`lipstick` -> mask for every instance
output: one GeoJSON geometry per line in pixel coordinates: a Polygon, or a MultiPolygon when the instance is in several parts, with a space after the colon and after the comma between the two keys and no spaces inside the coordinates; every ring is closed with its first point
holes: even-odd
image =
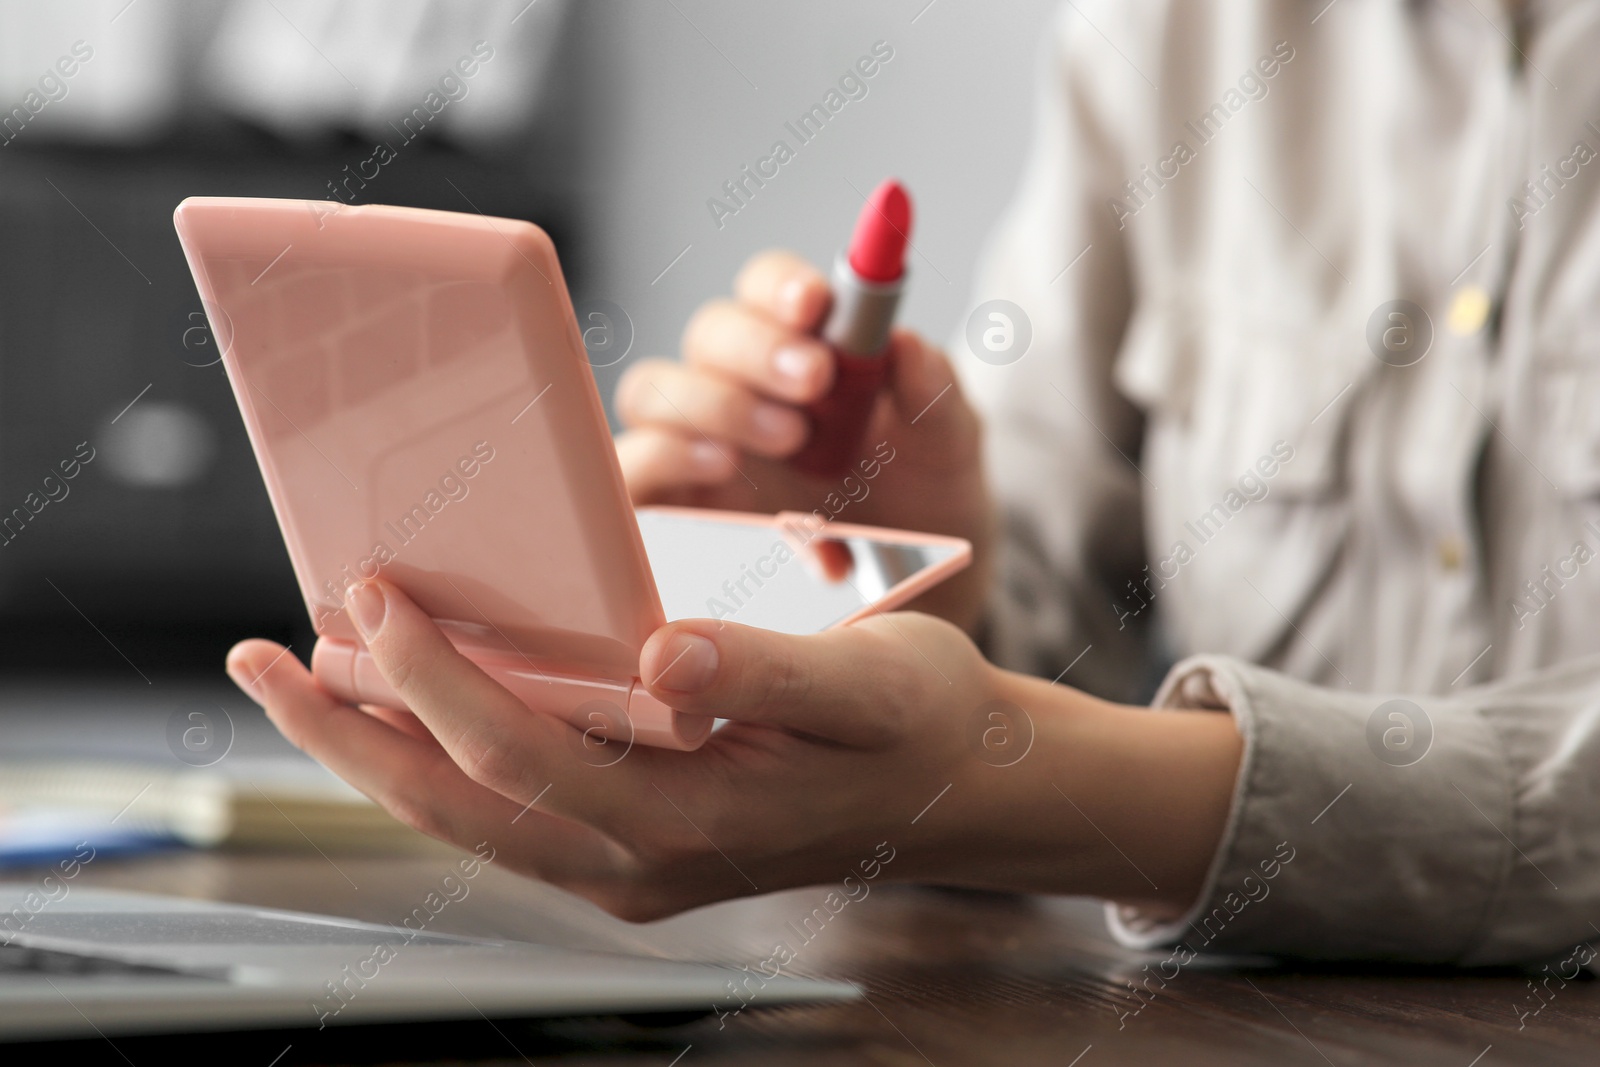
{"type": "Polygon", "coordinates": [[[837,372],[830,393],[807,408],[812,424],[810,440],[790,461],[801,472],[818,477],[839,477],[861,453],[876,398],[887,378],[889,338],[906,275],[905,256],[912,224],[912,205],[907,192],[896,180],[888,179],[876,188],[861,211],[847,253],[836,259],[833,275],[833,305],[821,336],[832,348],[837,372]]]}

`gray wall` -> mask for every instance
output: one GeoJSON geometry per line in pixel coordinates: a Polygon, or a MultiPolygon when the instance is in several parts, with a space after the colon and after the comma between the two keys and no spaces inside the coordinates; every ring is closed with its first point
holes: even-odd
{"type": "MultiPolygon", "coordinates": [[[[966,314],[973,261],[986,231],[1013,191],[1028,139],[1038,44],[1056,0],[920,0],[753,3],[734,0],[584,0],[573,12],[583,80],[584,232],[588,241],[580,268],[585,282],[575,299],[603,298],[627,309],[637,334],[629,362],[646,354],[675,353],[684,322],[697,303],[726,290],[741,261],[760,248],[785,245],[825,266],[847,237],[865,193],[890,173],[906,181],[917,202],[915,277],[901,320],[943,342],[966,314]],[[867,96],[849,102],[804,146],[785,126],[822,99],[852,65],[881,39],[895,54],[866,84],[867,96]],[[718,227],[705,203],[746,164],[753,167],[782,138],[796,154],[737,214],[718,227]]],[[[606,395],[620,367],[598,372],[606,395]]]]}

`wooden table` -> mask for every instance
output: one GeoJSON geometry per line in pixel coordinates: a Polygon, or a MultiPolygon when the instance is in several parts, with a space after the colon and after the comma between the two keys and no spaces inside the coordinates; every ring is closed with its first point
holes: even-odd
{"type": "MultiPolygon", "coordinates": [[[[867,1000],[844,1006],[750,1009],[720,1022],[714,1016],[676,1026],[647,1028],[622,1020],[507,1022],[256,1034],[225,1038],[125,1039],[59,1048],[0,1049],[5,1063],[86,1062],[169,1064],[179,1055],[205,1062],[285,1067],[292,1064],[429,1062],[700,1065],[719,1064],[955,1065],[981,1063],[1101,1067],[1117,1064],[1344,1065],[1382,1063],[1488,1067],[1600,1063],[1600,983],[1580,979],[1559,990],[1519,1028],[1518,1010],[1536,1006],[1524,973],[1280,969],[1199,961],[1187,967],[1138,1013],[1124,983],[1162,957],[1125,952],[1110,941],[1092,902],[879,886],[846,907],[800,951],[793,972],[854,980],[866,988],[867,1000]]],[[[647,926],[626,925],[567,895],[491,868],[436,921],[439,930],[752,966],[771,952],[773,942],[821,902],[824,889],[801,890],[718,906],[647,926]]],[[[337,914],[387,923],[408,912],[444,874],[451,855],[384,857],[248,854],[174,854],[137,860],[97,862],[82,874],[84,883],[337,914]]]]}

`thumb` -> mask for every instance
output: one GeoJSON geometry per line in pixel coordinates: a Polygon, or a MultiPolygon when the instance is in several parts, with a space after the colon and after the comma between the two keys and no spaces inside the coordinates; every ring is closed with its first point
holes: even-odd
{"type": "Polygon", "coordinates": [[[672,623],[654,632],[641,653],[641,676],[652,694],[677,710],[790,729],[858,747],[878,747],[898,736],[899,711],[912,687],[895,683],[907,674],[899,650],[886,642],[871,620],[815,634],[796,636],[706,618],[672,623]]]}
{"type": "Polygon", "coordinates": [[[897,418],[924,439],[939,441],[959,454],[969,455],[976,447],[980,431],[977,416],[964,397],[953,366],[945,354],[912,331],[897,329],[893,335],[889,393],[897,418]]]}

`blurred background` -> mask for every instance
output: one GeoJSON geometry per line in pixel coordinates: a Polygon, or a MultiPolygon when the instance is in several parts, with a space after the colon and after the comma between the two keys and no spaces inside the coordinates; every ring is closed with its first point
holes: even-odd
{"type": "Polygon", "coordinates": [[[44,687],[62,671],[159,711],[168,685],[220,681],[224,650],[244,635],[267,635],[309,653],[310,626],[170,219],[186,195],[270,196],[409,205],[531,219],[553,235],[581,318],[597,307],[612,315],[615,358],[595,359],[602,396],[631,359],[672,351],[694,305],[726,290],[738,265],[756,249],[787,245],[825,265],[844,242],[867,191],[890,173],[908,182],[920,207],[905,323],[942,338],[965,316],[970,270],[984,232],[1011,192],[1028,139],[1035,52],[1054,0],[1011,0],[1002,8],[959,0],[843,0],[781,5],[699,0],[0,0],[0,666],[10,687],[35,676],[44,687]],[[879,59],[877,72],[844,90],[845,105],[803,143],[790,129],[866,55],[879,59]],[[795,152],[775,177],[735,198],[725,187],[783,139],[795,152]]]}

